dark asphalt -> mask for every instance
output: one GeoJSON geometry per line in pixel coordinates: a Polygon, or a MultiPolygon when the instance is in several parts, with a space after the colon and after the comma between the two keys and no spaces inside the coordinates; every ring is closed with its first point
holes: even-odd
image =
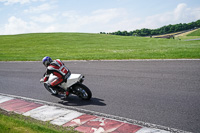
{"type": "MultiPolygon", "coordinates": [[[[137,61],[66,61],[65,63],[71,71],[73,73],[81,73],[85,75],[85,79],[84,84],[90,88],[93,93],[93,97],[91,101],[84,101],[72,96],[62,103],[67,106],[74,106],[85,109],[128,118],[178,129],[193,132],[200,132],[200,78],[200,60],[158,60],[160,61],[152,60],[151,61],[145,60],[143,61],[139,60],[137,61]]],[[[39,82],[45,70],[45,69],[41,62],[0,62],[0,93],[4,93],[37,99],[56,103],[60,103],[62,100],[49,94],[39,82]]]]}

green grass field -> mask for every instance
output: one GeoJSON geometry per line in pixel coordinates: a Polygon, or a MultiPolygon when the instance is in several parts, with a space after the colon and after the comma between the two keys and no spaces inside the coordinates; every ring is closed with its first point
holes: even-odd
{"type": "Polygon", "coordinates": [[[5,111],[0,111],[0,132],[3,133],[78,133],[78,132],[71,128],[66,128],[52,125],[47,122],[42,122],[32,119],[31,118],[16,114],[12,113],[6,113],[5,115],[5,111]]]}
{"type": "Polygon", "coordinates": [[[32,34],[10,35],[0,35],[0,61],[34,61],[41,60],[45,56],[49,56],[53,58],[53,59],[58,58],[62,60],[101,60],[124,59],[180,59],[187,58],[192,59],[200,58],[200,41],[185,41],[173,39],[143,38],[145,37],[120,36],[101,34],[75,33],[36,33],[32,34]]]}

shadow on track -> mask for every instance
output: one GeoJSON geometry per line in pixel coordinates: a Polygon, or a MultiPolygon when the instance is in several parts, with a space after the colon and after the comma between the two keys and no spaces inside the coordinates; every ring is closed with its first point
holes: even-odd
{"type": "Polygon", "coordinates": [[[58,103],[69,106],[78,106],[93,105],[102,106],[106,106],[106,105],[103,101],[105,100],[97,98],[94,97],[89,100],[83,100],[79,98],[76,96],[70,95],[68,98],[62,99],[63,97],[63,95],[52,95],[59,98],[63,101],[59,101],[58,103]]]}

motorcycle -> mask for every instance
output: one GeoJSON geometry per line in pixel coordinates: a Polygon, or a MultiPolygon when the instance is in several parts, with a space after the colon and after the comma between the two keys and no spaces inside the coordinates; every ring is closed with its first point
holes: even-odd
{"type": "Polygon", "coordinates": [[[84,100],[90,100],[92,96],[92,94],[89,88],[83,84],[82,84],[84,80],[84,76],[80,74],[72,74],[68,77],[67,81],[62,83],[54,88],[51,88],[50,85],[51,82],[58,78],[58,77],[52,74],[50,74],[49,78],[46,82],[42,81],[39,81],[44,83],[44,87],[53,95],[64,94],[66,97],[66,93],[68,90],[69,94],[73,94],[79,97],[84,100]]]}

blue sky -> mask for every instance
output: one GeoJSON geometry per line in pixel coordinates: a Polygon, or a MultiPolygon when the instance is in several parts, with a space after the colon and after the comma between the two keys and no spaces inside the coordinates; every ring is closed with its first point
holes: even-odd
{"type": "Polygon", "coordinates": [[[0,0],[0,35],[15,34],[27,33],[50,32],[78,32],[89,33],[110,32],[114,32],[119,30],[124,31],[130,31],[138,29],[147,28],[154,29],[168,24],[187,23],[200,19],[200,0],[0,0]]]}

